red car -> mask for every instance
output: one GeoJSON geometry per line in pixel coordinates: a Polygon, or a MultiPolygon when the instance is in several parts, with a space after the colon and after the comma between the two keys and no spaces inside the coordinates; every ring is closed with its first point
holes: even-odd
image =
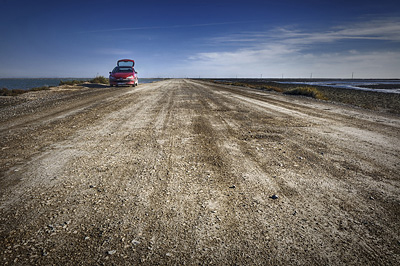
{"type": "Polygon", "coordinates": [[[137,73],[134,68],[135,63],[134,60],[128,59],[120,59],[122,60],[118,60],[117,65],[113,70],[112,72],[109,72],[109,80],[110,86],[128,85],[132,85],[134,87],[138,85],[138,78],[137,73]]]}

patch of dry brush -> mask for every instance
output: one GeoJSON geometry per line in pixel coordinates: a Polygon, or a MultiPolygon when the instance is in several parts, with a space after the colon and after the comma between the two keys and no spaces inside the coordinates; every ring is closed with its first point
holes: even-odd
{"type": "Polygon", "coordinates": [[[310,97],[317,99],[323,100],[327,100],[327,96],[326,98],[317,88],[313,87],[298,87],[288,91],[283,92],[285,93],[283,94],[294,95],[298,95],[310,97]]]}

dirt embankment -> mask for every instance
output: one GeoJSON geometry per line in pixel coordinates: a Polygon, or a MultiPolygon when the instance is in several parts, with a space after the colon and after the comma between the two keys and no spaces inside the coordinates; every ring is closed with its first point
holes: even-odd
{"type": "Polygon", "coordinates": [[[0,140],[0,262],[6,265],[42,264],[92,265],[119,264],[210,264],[271,265],[305,264],[354,265],[395,265],[400,259],[400,157],[400,116],[353,108],[326,102],[199,81],[183,80],[167,80],[151,84],[143,84],[136,88],[96,88],[39,92],[16,99],[1,107],[0,140]]]}

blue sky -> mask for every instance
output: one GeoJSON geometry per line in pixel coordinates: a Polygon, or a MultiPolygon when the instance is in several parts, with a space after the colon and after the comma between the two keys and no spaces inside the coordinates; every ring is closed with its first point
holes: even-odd
{"type": "Polygon", "coordinates": [[[309,78],[312,72],[313,78],[350,78],[353,72],[356,78],[400,78],[400,3],[394,0],[368,1],[328,1],[320,0],[298,1],[203,0],[199,1],[73,1],[32,1],[0,0],[1,11],[0,22],[1,39],[0,46],[0,77],[93,77],[97,75],[107,76],[120,58],[134,58],[139,77],[254,77],[275,78],[283,76],[287,78],[309,78]]]}

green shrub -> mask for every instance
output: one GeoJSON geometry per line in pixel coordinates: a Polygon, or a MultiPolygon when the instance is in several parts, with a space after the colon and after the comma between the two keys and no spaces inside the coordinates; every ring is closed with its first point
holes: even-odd
{"type": "Polygon", "coordinates": [[[271,91],[282,92],[283,90],[277,86],[272,85],[268,84],[264,84],[251,82],[238,82],[220,81],[212,81],[215,83],[219,84],[223,84],[235,86],[247,87],[251,88],[256,89],[267,91],[271,91]]]}
{"type": "Polygon", "coordinates": [[[26,90],[18,89],[12,89],[10,90],[6,88],[2,88],[0,91],[0,96],[16,96],[27,92],[26,90]]]}
{"type": "Polygon", "coordinates": [[[42,86],[40,87],[35,87],[28,90],[29,91],[39,91],[46,90],[50,90],[50,87],[48,86],[42,86]]]}
{"type": "Polygon", "coordinates": [[[0,96],[15,96],[26,93],[32,91],[50,90],[50,87],[48,86],[44,86],[40,87],[37,87],[25,90],[21,89],[12,89],[2,88],[0,91],[0,96]]]}
{"type": "Polygon", "coordinates": [[[270,91],[282,92],[283,90],[280,88],[276,86],[266,85],[258,85],[260,86],[256,86],[253,88],[260,89],[270,91]]]}
{"type": "Polygon", "coordinates": [[[90,83],[108,84],[109,82],[109,81],[106,77],[102,76],[98,76],[94,78],[95,79],[90,80],[90,83]]]}
{"type": "Polygon", "coordinates": [[[60,80],[59,86],[60,84],[60,86],[63,85],[78,85],[84,83],[84,81],[78,80],[74,80],[66,81],[60,80]]]}
{"type": "Polygon", "coordinates": [[[293,95],[300,95],[314,98],[323,100],[327,100],[327,99],[317,88],[313,87],[300,87],[284,92],[284,94],[293,95]]]}

